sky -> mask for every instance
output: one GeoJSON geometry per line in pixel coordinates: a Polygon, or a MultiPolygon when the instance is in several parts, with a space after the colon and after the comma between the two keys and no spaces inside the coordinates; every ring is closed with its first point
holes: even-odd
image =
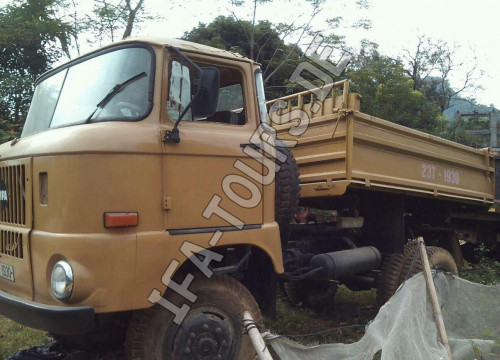
{"type": "MultiPolygon", "coordinates": [[[[349,20],[364,18],[371,20],[372,28],[368,31],[343,27],[339,30],[346,36],[347,44],[355,48],[359,46],[360,39],[366,38],[379,44],[380,52],[395,58],[403,54],[403,49],[413,49],[416,45],[418,35],[439,39],[458,46],[457,55],[457,62],[464,62],[464,68],[472,68],[474,53],[477,60],[478,75],[477,83],[484,88],[471,94],[481,103],[487,105],[494,104],[500,107],[500,0],[477,0],[473,2],[468,0],[420,0],[416,1],[402,0],[371,0],[369,10],[361,10],[355,6],[353,0],[328,0],[311,25],[316,29],[327,29],[325,20],[340,15],[349,20]]],[[[230,9],[241,19],[250,19],[251,7],[230,8],[227,2],[212,0],[184,0],[181,5],[166,5],[172,3],[165,0],[145,0],[148,12],[164,16],[164,21],[145,24],[135,35],[160,35],[170,37],[179,37],[196,26],[199,22],[208,23],[219,15],[231,15],[230,9]]],[[[309,20],[312,8],[303,0],[275,0],[270,3],[258,5],[257,20],[268,20],[274,23],[281,22],[303,24],[309,20]]],[[[451,79],[452,86],[458,87],[462,84],[464,72],[457,72],[451,79]]],[[[305,38],[301,41],[302,46],[306,45],[311,39],[305,38]]],[[[253,2],[246,0],[247,5],[253,2]]]]}
{"type": "MultiPolygon", "coordinates": [[[[379,44],[380,53],[396,58],[403,54],[403,49],[415,49],[418,34],[459,46],[456,56],[457,62],[464,62],[464,69],[472,67],[472,59],[476,56],[478,69],[483,71],[482,75],[478,72],[477,84],[485,88],[470,94],[481,103],[487,105],[493,104],[500,108],[500,42],[498,38],[500,34],[500,1],[496,0],[420,0],[416,1],[402,0],[367,0],[370,4],[369,10],[361,10],[355,6],[355,0],[327,0],[322,9],[311,24],[314,30],[327,30],[326,19],[342,15],[346,20],[346,26],[338,29],[346,37],[347,45],[355,48],[359,47],[360,40],[366,38],[379,44]],[[349,21],[364,18],[371,20],[372,28],[368,31],[350,28],[349,21]]],[[[146,9],[151,15],[160,15],[164,20],[144,22],[139,29],[134,29],[133,36],[157,36],[177,38],[193,28],[200,22],[209,23],[218,15],[230,16],[234,13],[239,19],[250,20],[252,11],[252,0],[243,0],[246,6],[231,7],[231,0],[144,0],[146,9]]],[[[274,23],[284,22],[299,25],[306,23],[311,15],[311,6],[304,0],[273,0],[258,6],[256,20],[268,20],[274,23]]],[[[94,3],[90,0],[76,0],[82,12],[89,11],[94,3]]],[[[462,83],[462,72],[457,71],[451,79],[452,86],[459,87],[462,83]]],[[[305,48],[312,38],[304,37],[299,44],[305,48]]],[[[0,0],[1,6],[9,0],[0,0]]],[[[91,49],[87,46],[82,47],[84,51],[91,49]]],[[[295,39],[289,38],[290,43],[295,39]]]]}

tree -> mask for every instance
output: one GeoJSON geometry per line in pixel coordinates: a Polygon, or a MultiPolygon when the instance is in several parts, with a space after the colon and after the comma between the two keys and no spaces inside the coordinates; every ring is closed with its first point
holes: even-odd
{"type": "Polygon", "coordinates": [[[125,4],[127,11],[127,19],[126,26],[122,39],[124,39],[130,36],[131,36],[133,27],[137,17],[138,13],[141,9],[144,2],[144,0],[139,0],[134,7],[131,3],[131,0],[125,0],[125,4]]]}
{"type": "Polygon", "coordinates": [[[458,53],[459,48],[456,44],[452,45],[440,40],[435,40],[419,35],[416,47],[413,51],[404,48],[403,60],[405,65],[405,71],[409,77],[413,80],[413,88],[424,93],[429,100],[436,102],[439,106],[442,112],[450,107],[451,101],[462,98],[472,91],[480,88],[476,83],[478,74],[477,65],[477,60],[474,55],[469,59],[463,59],[458,53]],[[455,89],[450,84],[450,79],[459,77],[460,73],[462,79],[455,89]]]}
{"type": "Polygon", "coordinates": [[[105,41],[109,41],[114,42],[117,36],[116,33],[119,32],[126,20],[124,9],[119,5],[122,3],[115,4],[108,0],[95,0],[91,15],[86,15],[86,20],[84,23],[84,30],[88,29],[101,45],[105,41]]]}
{"type": "MultiPolygon", "coordinates": [[[[270,79],[276,75],[286,63],[288,63],[295,53],[300,52],[298,45],[301,40],[310,30],[310,25],[314,18],[320,13],[322,6],[327,0],[304,0],[312,6],[312,13],[307,22],[301,25],[289,24],[279,24],[273,28],[279,35],[283,43],[288,36],[297,35],[294,44],[287,49],[279,48],[275,48],[274,55],[281,53],[281,61],[268,73],[264,70],[264,79],[265,83],[269,83],[270,79]]],[[[241,25],[241,30],[246,37],[249,44],[249,50],[247,54],[248,58],[258,61],[255,56],[259,53],[256,48],[260,46],[262,38],[267,34],[263,34],[257,39],[257,27],[256,18],[258,5],[271,2],[271,0],[254,0],[248,1],[240,0],[232,0],[231,4],[236,7],[244,5],[248,2],[252,4],[252,11],[250,16],[251,20],[244,21],[239,18],[234,11],[230,10],[234,19],[241,25]]],[[[301,8],[301,13],[307,13],[307,9],[301,8]]],[[[273,55],[269,61],[275,60],[273,55]]],[[[268,67],[266,70],[270,70],[268,67]]]]}
{"type": "Polygon", "coordinates": [[[353,90],[358,92],[363,96],[362,111],[381,118],[406,126],[430,133],[439,134],[443,130],[444,122],[437,104],[428,100],[422,92],[414,89],[414,82],[406,73],[400,61],[381,55],[376,44],[365,42],[359,55],[354,60],[348,75],[354,83],[353,90]]]}
{"type": "MultiPolygon", "coordinates": [[[[248,21],[246,26],[242,26],[241,29],[246,36],[249,42],[249,53],[248,57],[251,59],[254,59],[254,49],[256,45],[255,36],[255,32],[257,8],[257,4],[267,3],[272,0],[251,0],[253,4],[252,20],[249,22],[250,26],[248,26],[248,21]]],[[[245,2],[241,0],[233,1],[233,5],[240,6],[245,2]]],[[[234,17],[239,23],[240,21],[233,12],[234,17]]]]}
{"type": "Polygon", "coordinates": [[[94,38],[90,41],[98,40],[101,45],[105,42],[112,42],[121,37],[117,34],[122,33],[121,39],[124,39],[132,35],[134,27],[147,20],[158,20],[160,17],[147,14],[144,7],[144,0],[108,0],[95,0],[91,14],[86,15],[82,22],[80,32],[90,32],[94,38]]]}
{"type": "Polygon", "coordinates": [[[267,21],[260,21],[252,26],[251,22],[238,20],[231,17],[218,16],[214,21],[209,24],[200,23],[197,27],[184,34],[183,39],[190,41],[239,53],[247,57],[252,54],[252,48],[248,40],[247,34],[253,26],[255,36],[255,40],[253,56],[254,60],[260,63],[263,73],[272,72],[278,65],[280,68],[271,81],[266,84],[266,92],[270,99],[285,95],[286,89],[285,84],[300,59],[302,59],[302,53],[300,49],[296,48],[292,45],[284,43],[280,36],[280,29],[267,21]]]}
{"type": "Polygon", "coordinates": [[[1,118],[0,127],[7,128],[8,136],[12,137],[16,136],[26,117],[33,90],[33,84],[36,78],[48,69],[63,53],[67,54],[72,32],[71,26],[57,16],[57,8],[66,5],[62,0],[15,0],[12,5],[8,5],[0,9],[0,48],[4,49],[0,53],[0,114],[1,118]]]}

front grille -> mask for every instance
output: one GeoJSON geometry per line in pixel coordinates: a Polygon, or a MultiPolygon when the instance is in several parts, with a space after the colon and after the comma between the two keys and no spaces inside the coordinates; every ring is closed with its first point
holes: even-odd
{"type": "Polygon", "coordinates": [[[0,253],[9,256],[21,259],[23,259],[23,238],[21,233],[14,232],[10,231],[2,230],[0,233],[0,253]]]}
{"type": "Polygon", "coordinates": [[[26,220],[25,177],[25,165],[16,165],[10,166],[0,167],[0,202],[1,206],[0,213],[0,222],[17,225],[26,225],[26,220]]]}

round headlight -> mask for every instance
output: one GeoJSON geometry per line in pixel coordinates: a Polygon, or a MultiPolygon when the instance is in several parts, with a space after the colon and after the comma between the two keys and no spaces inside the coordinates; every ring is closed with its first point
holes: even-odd
{"type": "Polygon", "coordinates": [[[73,272],[71,267],[67,261],[61,260],[56,263],[53,268],[51,276],[51,289],[55,297],[59,300],[65,301],[65,300],[69,299],[72,293],[74,280],[73,276],[73,272]]]}

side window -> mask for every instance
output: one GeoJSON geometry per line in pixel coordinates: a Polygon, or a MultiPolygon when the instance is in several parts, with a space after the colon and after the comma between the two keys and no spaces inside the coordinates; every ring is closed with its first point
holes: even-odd
{"type": "Polygon", "coordinates": [[[233,111],[238,113],[242,111],[244,106],[242,84],[233,84],[221,88],[219,94],[219,100],[217,108],[217,111],[233,111]]]}
{"type": "MultiPolygon", "coordinates": [[[[246,117],[243,86],[243,74],[237,69],[228,67],[216,66],[220,74],[220,87],[217,108],[216,112],[212,116],[203,118],[193,117],[189,109],[181,120],[185,121],[205,122],[236,125],[243,125],[247,122],[246,117]]],[[[194,78],[194,72],[187,66],[182,64],[180,60],[172,60],[169,67],[170,71],[169,80],[169,95],[166,106],[167,113],[172,120],[176,121],[190,102],[192,94],[197,90],[193,88],[194,78]]],[[[207,66],[215,66],[212,64],[205,64],[197,63],[200,67],[207,66]]]]}

